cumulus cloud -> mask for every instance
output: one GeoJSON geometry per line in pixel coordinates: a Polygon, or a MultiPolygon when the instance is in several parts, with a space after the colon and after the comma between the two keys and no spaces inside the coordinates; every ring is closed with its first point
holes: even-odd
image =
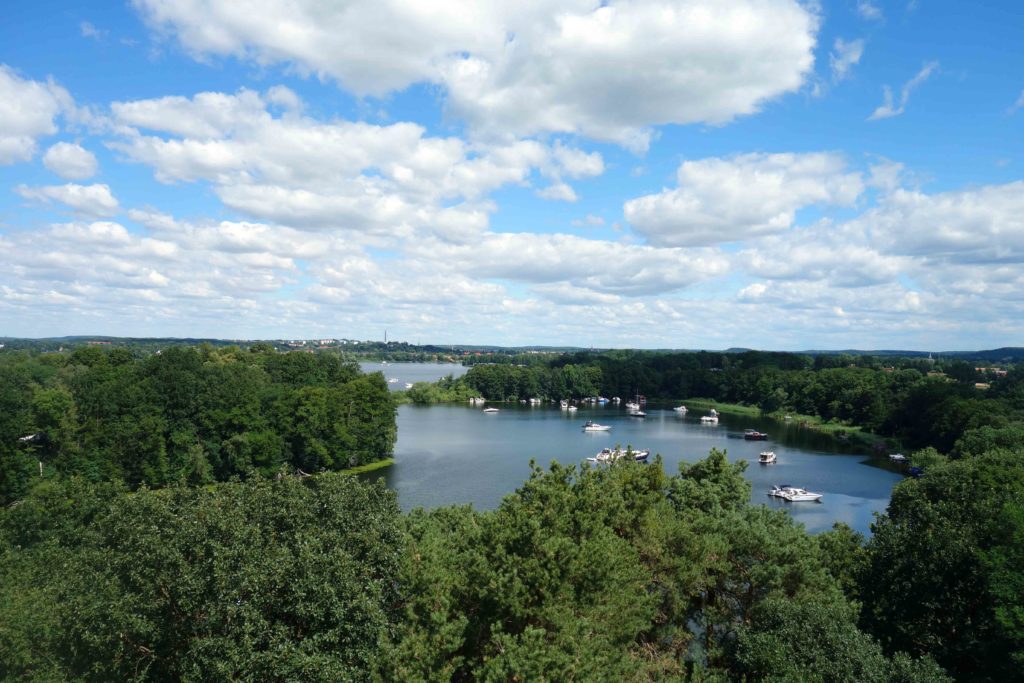
{"type": "Polygon", "coordinates": [[[833,81],[837,82],[843,80],[849,75],[850,71],[861,59],[864,47],[864,39],[845,41],[841,38],[835,38],[834,48],[829,57],[833,81]]]}
{"type": "Polygon", "coordinates": [[[43,156],[43,162],[46,168],[65,179],[72,180],[85,180],[95,175],[97,168],[97,162],[95,156],[89,151],[75,143],[60,142],[50,147],[43,156]]]}
{"type": "Polygon", "coordinates": [[[566,283],[576,288],[609,294],[636,296],[675,291],[725,273],[729,262],[719,251],[710,249],[660,249],[647,246],[631,245],[560,234],[508,233],[488,233],[476,243],[461,245],[424,242],[412,246],[407,253],[414,258],[425,258],[479,278],[508,280],[536,284],[566,283]]]}
{"type": "Polygon", "coordinates": [[[48,203],[52,201],[57,201],[67,206],[76,212],[86,216],[101,217],[112,216],[118,213],[119,205],[106,184],[96,184],[85,186],[71,183],[63,185],[32,187],[22,185],[16,186],[15,191],[26,199],[48,203]]]}
{"type": "Polygon", "coordinates": [[[1008,109],[1008,114],[1013,114],[1022,108],[1024,108],[1024,91],[1023,89],[1014,104],[1008,109]]]}
{"type": "Polygon", "coordinates": [[[863,18],[869,20],[880,20],[883,18],[883,14],[880,8],[875,3],[870,0],[858,0],[857,7],[858,14],[863,18]]]}
{"type": "Polygon", "coordinates": [[[768,100],[798,89],[812,70],[819,16],[797,0],[665,0],[649,3],[539,0],[524,3],[440,1],[423,7],[390,1],[358,0],[339,6],[310,1],[262,0],[243,13],[225,0],[193,0],[173,3],[162,0],[135,0],[134,4],[157,33],[172,36],[197,57],[232,56],[264,65],[282,63],[304,73],[333,79],[356,94],[380,96],[422,81],[443,86],[449,112],[469,122],[475,132],[486,137],[525,136],[548,132],[580,134],[642,150],[651,142],[650,126],[701,122],[719,124],[759,110],[768,100]]]}
{"type": "Polygon", "coordinates": [[[936,60],[925,64],[917,74],[902,86],[898,106],[895,102],[892,90],[888,85],[883,86],[883,103],[869,116],[868,120],[878,120],[898,116],[904,113],[907,104],[908,104],[911,91],[922,84],[938,69],[939,64],[936,60]]]}
{"type": "Polygon", "coordinates": [[[464,239],[486,227],[491,206],[484,197],[506,184],[527,185],[535,170],[555,189],[540,190],[551,198],[575,200],[576,194],[564,180],[591,177],[605,171],[600,153],[585,151],[558,141],[548,144],[527,140],[491,145],[472,144],[456,137],[430,137],[420,125],[402,122],[384,126],[343,120],[321,121],[302,114],[302,102],[291,90],[278,86],[263,94],[244,89],[235,94],[201,93],[191,98],[177,97],[114,103],[111,112],[122,137],[109,145],[131,160],[153,166],[158,181],[171,182],[213,181],[217,195],[228,206],[255,218],[313,229],[340,229],[371,236],[404,239],[424,230],[449,239],[464,239]]]}
{"type": "Polygon", "coordinates": [[[780,154],[747,154],[729,158],[713,158],[684,162],[677,171],[678,187],[626,201],[623,213],[635,230],[651,244],[673,246],[702,245],[736,241],[786,230],[793,225],[798,209],[812,205],[851,205],[865,189],[861,174],[847,171],[843,157],[832,153],[780,154]]]}
{"type": "Polygon", "coordinates": [[[979,264],[1024,263],[1024,180],[1010,183],[928,195],[919,191],[899,189],[887,196],[878,208],[867,212],[860,220],[869,226],[881,246],[896,253],[919,257],[935,263],[952,262],[979,264]]]}
{"type": "Polygon", "coordinates": [[[74,107],[71,98],[67,91],[52,81],[41,82],[21,77],[15,70],[4,64],[0,64],[0,165],[30,160],[36,151],[36,140],[41,137],[56,134],[58,130],[55,120],[62,111],[74,107]]]}

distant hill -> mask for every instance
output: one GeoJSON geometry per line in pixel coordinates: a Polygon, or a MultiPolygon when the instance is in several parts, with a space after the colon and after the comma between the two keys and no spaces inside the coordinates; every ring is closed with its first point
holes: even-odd
{"type": "MultiPolygon", "coordinates": [[[[0,337],[0,342],[10,349],[33,348],[40,350],[54,350],[62,345],[77,345],[94,342],[122,345],[130,344],[152,346],[180,344],[192,345],[207,344],[219,346],[265,342],[281,346],[287,344],[287,340],[253,340],[202,338],[154,337],[139,338],[92,335],[70,335],[61,337],[39,338],[0,337]]],[[[977,362],[994,363],[1013,363],[1024,362],[1024,347],[1003,347],[995,349],[972,351],[930,351],[887,349],[876,350],[842,349],[838,350],[818,349],[790,352],[799,355],[840,355],[915,358],[953,358],[977,362]]],[[[348,347],[351,351],[409,351],[433,353],[454,351],[473,353],[552,353],[603,352],[610,349],[572,346],[549,346],[545,345],[511,346],[468,344],[410,344],[406,342],[392,342],[366,341],[360,343],[359,349],[348,347]]],[[[648,349],[647,352],[696,352],[698,349],[648,349]]],[[[730,347],[722,352],[739,354],[756,350],[743,347],[730,347]]],[[[767,348],[759,351],[772,351],[767,348]]]]}

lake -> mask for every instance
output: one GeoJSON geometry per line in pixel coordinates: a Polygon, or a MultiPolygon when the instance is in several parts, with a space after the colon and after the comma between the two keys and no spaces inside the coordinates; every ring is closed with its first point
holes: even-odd
{"type": "MultiPolygon", "coordinates": [[[[681,416],[671,410],[671,405],[648,404],[646,419],[631,418],[621,406],[582,407],[572,414],[552,404],[537,406],[494,403],[501,411],[486,415],[480,408],[467,405],[401,406],[398,413],[398,438],[393,466],[362,476],[383,479],[398,495],[402,509],[469,503],[479,509],[493,509],[528,477],[531,458],[546,466],[549,462],[580,463],[606,446],[630,445],[662,455],[667,473],[676,474],[680,462],[693,462],[705,456],[711,448],[725,449],[730,460],[746,459],[750,464],[745,474],[753,486],[752,501],[787,510],[812,533],[829,529],[837,520],[867,534],[875,512],[885,511],[893,485],[903,478],[886,460],[858,453],[824,434],[772,420],[722,414],[716,427],[699,423],[703,411],[693,410],[681,416]],[[825,494],[821,503],[790,503],[765,495],[773,484],[787,483],[825,494]],[[745,441],[742,430],[750,427],[769,434],[768,441],[745,441]],[[582,424],[589,419],[612,427],[610,432],[582,432],[582,424]],[[763,449],[777,453],[777,465],[759,465],[756,458],[763,449]]],[[[466,371],[459,366],[408,363],[384,366],[385,375],[405,381],[418,381],[466,371]]]]}

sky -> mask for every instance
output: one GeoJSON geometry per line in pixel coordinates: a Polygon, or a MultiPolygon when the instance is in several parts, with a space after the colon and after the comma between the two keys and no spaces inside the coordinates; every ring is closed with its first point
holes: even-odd
{"type": "Polygon", "coordinates": [[[655,0],[649,1],[497,0],[142,0],[102,3],[7,0],[0,11],[0,336],[37,337],[71,335],[383,339],[440,344],[557,345],[646,348],[875,349],[965,350],[1024,345],[1024,11],[1018,0],[971,3],[931,0],[655,0]]]}

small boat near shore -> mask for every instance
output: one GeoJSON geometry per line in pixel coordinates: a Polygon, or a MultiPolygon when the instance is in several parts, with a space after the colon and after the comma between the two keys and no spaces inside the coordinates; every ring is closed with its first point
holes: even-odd
{"type": "Polygon", "coordinates": [[[681,405],[676,407],[675,408],[674,406],[673,411],[680,414],[684,414],[688,412],[688,411],[685,405],[681,405]]]}
{"type": "Polygon", "coordinates": [[[589,420],[583,425],[583,431],[599,432],[602,431],[610,431],[611,426],[599,424],[589,420]]]}
{"type": "Polygon", "coordinates": [[[897,462],[906,462],[910,459],[907,456],[901,453],[896,453],[888,455],[890,461],[897,462]]]}
{"type": "Polygon", "coordinates": [[[772,451],[764,451],[759,454],[759,458],[758,462],[761,464],[773,464],[777,462],[777,458],[776,454],[772,451]]]}
{"type": "Polygon", "coordinates": [[[744,432],[744,439],[749,440],[766,440],[768,436],[766,433],[763,433],[753,429],[746,429],[744,432]]]}
{"type": "Polygon", "coordinates": [[[491,407],[487,407],[489,408],[485,408],[481,411],[484,413],[495,413],[499,412],[499,408],[491,407]]]}

